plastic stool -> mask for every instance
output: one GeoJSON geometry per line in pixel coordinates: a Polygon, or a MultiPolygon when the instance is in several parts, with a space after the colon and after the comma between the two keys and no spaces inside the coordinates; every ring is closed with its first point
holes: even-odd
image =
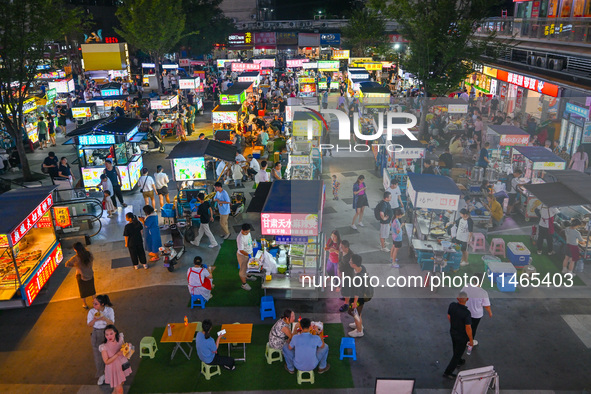
{"type": "Polygon", "coordinates": [[[494,256],[501,255],[506,258],[505,241],[501,238],[493,238],[489,249],[490,254],[494,256]]]}
{"type": "Polygon", "coordinates": [[[486,246],[485,237],[483,233],[474,233],[471,241],[470,244],[471,247],[473,252],[482,251],[486,251],[486,246]]]}
{"type": "Polygon", "coordinates": [[[351,358],[356,361],[356,350],[355,339],[353,338],[348,337],[344,337],[341,339],[340,350],[340,360],[344,360],[342,359],[346,357],[351,358]],[[351,354],[346,354],[345,350],[347,349],[351,349],[351,354]]]}
{"type": "Polygon", "coordinates": [[[261,306],[260,308],[261,320],[263,320],[268,317],[272,317],[275,321],[276,315],[273,297],[271,296],[263,296],[261,299],[261,306]]]}
{"type": "Polygon", "coordinates": [[[154,358],[157,350],[158,350],[157,345],[157,343],[154,337],[143,337],[140,342],[140,358],[144,356],[148,356],[152,359],[154,358]],[[148,352],[144,352],[145,349],[148,352]]]}
{"type": "Polygon", "coordinates": [[[303,382],[314,384],[315,380],[314,371],[299,371],[298,369],[297,374],[297,382],[300,386],[303,382]],[[308,378],[304,378],[302,375],[306,373],[310,375],[309,376],[308,378]]]}
{"type": "Polygon", "coordinates": [[[191,295],[191,309],[192,309],[197,306],[197,307],[200,306],[203,310],[205,307],[206,301],[204,297],[200,295],[191,295]]]}
{"type": "Polygon", "coordinates": [[[221,369],[219,365],[210,365],[203,362],[201,362],[201,374],[203,374],[206,380],[210,380],[212,376],[219,375],[221,375],[221,369]],[[214,372],[212,372],[212,369],[214,369],[214,372]]]}
{"type": "Polygon", "coordinates": [[[276,349],[270,348],[269,343],[266,344],[265,356],[268,364],[272,364],[274,361],[278,361],[282,362],[283,358],[282,351],[276,349]],[[277,357],[273,355],[278,354],[278,357],[277,357]]]}

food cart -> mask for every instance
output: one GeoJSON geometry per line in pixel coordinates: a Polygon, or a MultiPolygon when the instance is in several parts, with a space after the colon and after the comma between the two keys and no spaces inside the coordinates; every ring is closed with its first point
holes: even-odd
{"type": "Polygon", "coordinates": [[[252,93],[254,82],[238,82],[231,86],[224,92],[220,93],[220,105],[242,105],[246,101],[248,93],[252,93]]]}
{"type": "Polygon", "coordinates": [[[567,167],[565,160],[559,157],[544,147],[534,146],[516,146],[512,148],[512,156],[511,158],[513,170],[517,168],[521,168],[523,172],[523,177],[519,180],[518,193],[518,201],[521,203],[518,208],[524,216],[526,221],[537,216],[534,210],[542,203],[533,194],[522,186],[527,183],[536,184],[543,183],[544,172],[550,170],[563,170],[567,167]]]}
{"type": "Polygon", "coordinates": [[[364,68],[359,68],[349,67],[347,71],[348,95],[349,97],[353,97],[357,95],[360,89],[360,82],[371,82],[370,77],[368,72],[364,68]]]}
{"type": "Polygon", "coordinates": [[[74,80],[69,78],[62,79],[58,79],[53,81],[48,82],[48,89],[55,89],[58,95],[55,101],[56,105],[67,105],[67,98],[71,92],[75,92],[75,87],[74,80]]]}
{"type": "Polygon", "coordinates": [[[289,154],[288,163],[285,173],[288,180],[311,180],[317,178],[318,173],[317,175],[311,151],[307,153],[302,153],[298,154],[294,153],[289,154]]]}
{"type": "Polygon", "coordinates": [[[433,270],[433,257],[434,251],[443,251],[448,264],[442,271],[459,268],[461,257],[461,252],[458,245],[453,245],[446,229],[447,224],[455,220],[461,196],[461,192],[452,179],[444,176],[425,174],[410,174],[408,176],[406,189],[408,205],[407,210],[411,211],[412,224],[406,224],[406,231],[412,246],[411,250],[417,254],[417,261],[422,270],[433,270]]]}
{"type": "Polygon", "coordinates": [[[95,103],[97,112],[101,117],[106,117],[110,116],[112,112],[116,107],[120,107],[125,108],[128,95],[120,95],[116,96],[101,97],[103,96],[94,97],[86,102],[86,104],[95,103]]]}
{"type": "Polygon", "coordinates": [[[326,274],[324,245],[325,239],[322,230],[322,215],[325,199],[325,184],[319,180],[295,180],[291,181],[275,181],[269,186],[262,182],[256,190],[265,189],[266,193],[256,193],[246,212],[260,212],[261,218],[261,234],[264,240],[261,244],[267,244],[274,240],[275,244],[279,244],[279,268],[282,268],[282,256],[287,258],[285,270],[279,269],[286,274],[273,274],[272,279],[264,282],[262,286],[265,291],[273,290],[282,292],[285,298],[296,298],[303,292],[316,292],[316,288],[310,286],[308,281],[316,276],[326,274]]]}
{"type": "MultiPolygon", "coordinates": [[[[490,147],[489,151],[492,153],[490,158],[492,162],[503,162],[504,159],[509,157],[513,146],[528,146],[530,135],[526,132],[518,127],[510,125],[489,125],[486,132],[485,141],[490,143],[490,147]]],[[[490,176],[486,178],[490,180],[490,176]]]]}
{"type": "Polygon", "coordinates": [[[177,108],[179,101],[178,95],[173,95],[169,96],[164,96],[156,98],[150,100],[150,110],[156,110],[158,114],[157,120],[162,124],[160,131],[161,135],[165,135],[170,133],[175,134],[171,131],[174,129],[174,123],[176,119],[177,115],[175,109],[177,108]]]}
{"type": "Polygon", "coordinates": [[[99,90],[103,98],[107,97],[116,96],[120,96],[124,95],[123,93],[122,84],[114,82],[109,83],[105,84],[99,86],[99,90]]]}
{"type": "Polygon", "coordinates": [[[360,105],[364,108],[369,108],[388,109],[390,105],[390,97],[391,93],[389,89],[375,82],[366,81],[359,83],[360,87],[359,92],[359,101],[360,105]]]}
{"type": "Polygon", "coordinates": [[[233,105],[217,105],[212,111],[212,121],[214,136],[217,140],[216,133],[219,130],[236,130],[237,125],[242,118],[243,111],[242,110],[243,107],[242,104],[235,104],[233,105]]]}
{"type": "MultiPolygon", "coordinates": [[[[192,205],[196,204],[196,198],[198,193],[202,192],[208,194],[208,183],[216,182],[215,171],[208,171],[209,165],[215,159],[219,159],[228,162],[235,162],[237,147],[212,140],[195,140],[193,141],[184,141],[179,143],[175,146],[167,157],[171,162],[171,171],[173,179],[177,184],[178,195],[175,199],[176,209],[176,215],[179,222],[183,222],[187,224],[191,219],[192,205]]],[[[213,167],[215,170],[215,162],[213,167]]]]}
{"type": "Polygon", "coordinates": [[[103,119],[88,122],[67,134],[70,139],[63,144],[75,144],[79,154],[83,185],[87,188],[96,187],[100,182],[100,176],[103,172],[105,159],[109,158],[113,159],[113,165],[119,169],[122,181],[122,190],[132,190],[138,181],[143,165],[142,152],[138,144],[146,137],[147,133],[139,132],[140,119],[122,118],[111,118],[103,119]]]}
{"type": "Polygon", "coordinates": [[[299,160],[299,164],[292,163],[299,166],[312,166],[309,170],[302,169],[301,175],[303,176],[310,172],[313,179],[322,172],[322,156],[320,146],[323,133],[327,132],[324,128],[324,120],[321,114],[312,112],[306,112],[296,111],[292,123],[293,147],[293,151],[288,153],[302,156],[309,155],[308,164],[304,164],[303,159],[299,160]],[[312,138],[308,137],[308,121],[312,120],[312,138]]]}
{"type": "Polygon", "coordinates": [[[72,109],[72,115],[74,119],[76,119],[78,125],[81,125],[91,120],[95,120],[99,118],[96,102],[84,102],[72,106],[71,111],[72,109]]]}
{"type": "Polygon", "coordinates": [[[254,88],[258,87],[261,81],[261,73],[258,71],[251,71],[247,72],[244,72],[239,75],[238,76],[238,83],[251,83],[253,87],[254,88]]]}
{"type": "Polygon", "coordinates": [[[298,77],[298,97],[317,97],[317,91],[315,78],[309,77],[298,77]]]}
{"type": "Polygon", "coordinates": [[[56,186],[43,186],[36,188],[25,188],[9,191],[0,196],[0,206],[10,215],[5,215],[0,225],[0,309],[13,308],[31,305],[51,276],[63,258],[61,246],[56,237],[54,222],[53,202],[52,193],[56,186]]]}

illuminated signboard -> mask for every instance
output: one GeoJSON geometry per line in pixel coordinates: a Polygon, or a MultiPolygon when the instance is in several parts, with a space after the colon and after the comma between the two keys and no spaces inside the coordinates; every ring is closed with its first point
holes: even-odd
{"type": "Polygon", "coordinates": [[[46,93],[47,103],[49,104],[53,103],[54,99],[57,97],[57,93],[56,89],[50,89],[46,91],[46,93]]]}
{"type": "Polygon", "coordinates": [[[196,87],[195,79],[180,79],[179,82],[179,88],[182,89],[195,89],[196,87]]]}
{"type": "Polygon", "coordinates": [[[304,78],[299,78],[298,81],[299,84],[310,84],[315,83],[315,79],[314,78],[310,78],[302,77],[304,78]]]}
{"type": "Polygon", "coordinates": [[[362,67],[369,71],[374,71],[381,70],[382,68],[382,63],[380,62],[372,62],[370,63],[356,63],[355,65],[359,67],[362,67]]]}
{"type": "Polygon", "coordinates": [[[105,37],[104,42],[107,43],[119,43],[119,41],[117,37],[105,37]]]}
{"type": "Polygon", "coordinates": [[[92,116],[90,107],[73,107],[71,108],[72,112],[72,116],[75,118],[87,118],[92,116]]]}
{"type": "Polygon", "coordinates": [[[228,44],[231,46],[252,46],[253,38],[251,32],[245,32],[243,33],[237,33],[233,34],[228,37],[228,44]]]}
{"type": "Polygon", "coordinates": [[[518,74],[514,73],[510,73],[502,70],[497,70],[497,79],[521,87],[543,94],[553,97],[557,97],[559,88],[557,85],[542,81],[535,78],[528,77],[518,74]]]}
{"type": "Polygon", "coordinates": [[[37,108],[36,101],[35,97],[30,99],[28,99],[23,102],[22,110],[24,114],[31,112],[37,108]]]}
{"type": "Polygon", "coordinates": [[[261,68],[261,64],[257,63],[245,63],[234,62],[231,66],[231,70],[234,72],[256,71],[260,71],[262,67],[261,68]]]}
{"type": "Polygon", "coordinates": [[[63,252],[60,244],[58,243],[51,253],[46,258],[42,263],[40,263],[36,272],[28,281],[24,288],[24,293],[23,297],[25,300],[27,305],[30,306],[59,264],[63,259],[63,252]]]}
{"type": "Polygon", "coordinates": [[[222,105],[235,104],[240,104],[240,95],[236,94],[234,95],[220,94],[220,102],[222,105]]]}
{"type": "Polygon", "coordinates": [[[318,69],[321,71],[329,71],[334,70],[338,71],[339,67],[339,61],[318,61],[318,69]]]}
{"type": "Polygon", "coordinates": [[[212,123],[216,124],[217,123],[228,123],[233,124],[237,123],[237,113],[236,111],[230,112],[222,112],[214,111],[216,112],[212,112],[212,123]]]}
{"type": "Polygon", "coordinates": [[[53,204],[52,196],[50,193],[38,207],[30,213],[10,234],[12,245],[16,245],[46,212],[48,212],[53,204]]]}
{"type": "Polygon", "coordinates": [[[48,83],[49,87],[49,89],[51,89],[55,88],[58,94],[59,93],[67,93],[71,92],[75,90],[74,81],[70,79],[68,80],[53,81],[48,83]]]}
{"type": "Polygon", "coordinates": [[[175,107],[178,103],[178,96],[175,95],[169,99],[161,100],[154,100],[150,101],[151,109],[171,109],[175,107]]]}
{"type": "Polygon", "coordinates": [[[79,145],[85,145],[83,146],[92,145],[111,145],[115,144],[115,135],[84,135],[78,137],[79,145]]]}
{"type": "Polygon", "coordinates": [[[263,212],[261,215],[261,231],[262,235],[286,235],[309,236],[314,236],[318,234],[319,221],[317,214],[301,214],[279,213],[268,214],[263,212]]]}
{"type": "Polygon", "coordinates": [[[57,71],[45,73],[40,73],[35,76],[36,79],[52,79],[63,78],[67,77],[65,72],[60,70],[61,71],[57,71]]]}
{"type": "Polygon", "coordinates": [[[218,68],[222,68],[228,65],[228,63],[238,62],[241,60],[237,59],[217,59],[217,66],[218,68]]]}
{"type": "Polygon", "coordinates": [[[264,68],[274,68],[275,66],[275,59],[253,59],[252,61],[255,63],[261,64],[261,67],[264,68]]]}
{"type": "Polygon", "coordinates": [[[307,63],[303,63],[302,66],[305,69],[314,69],[318,68],[318,63],[316,62],[305,62],[307,63]]]}
{"type": "Polygon", "coordinates": [[[502,146],[524,146],[528,145],[530,136],[528,135],[514,135],[504,134],[502,135],[501,135],[499,144],[502,146]]]}
{"type": "Polygon", "coordinates": [[[54,215],[57,226],[64,228],[69,226],[72,224],[70,215],[68,207],[53,207],[54,215]]]}
{"type": "Polygon", "coordinates": [[[179,66],[176,64],[163,64],[162,67],[164,69],[178,69],[179,66]]]}
{"type": "Polygon", "coordinates": [[[350,51],[348,50],[334,50],[333,53],[332,58],[336,60],[343,59],[349,59],[350,55],[350,51]]]}
{"type": "Polygon", "coordinates": [[[154,63],[142,63],[142,68],[154,68],[156,67],[154,63]]]}
{"type": "Polygon", "coordinates": [[[52,219],[50,215],[50,211],[48,211],[40,218],[35,226],[37,228],[50,228],[53,226],[52,221],[52,219]]]}
{"type": "Polygon", "coordinates": [[[104,168],[85,168],[81,168],[82,176],[84,187],[88,188],[95,187],[101,182],[100,177],[103,173],[104,168]]]}
{"type": "Polygon", "coordinates": [[[105,97],[116,96],[120,95],[121,93],[119,89],[104,89],[106,90],[101,90],[101,96],[105,97]]]}
{"type": "Polygon", "coordinates": [[[309,59],[307,58],[303,59],[287,59],[286,62],[286,67],[291,68],[296,68],[303,67],[303,64],[309,62],[309,59]]]}

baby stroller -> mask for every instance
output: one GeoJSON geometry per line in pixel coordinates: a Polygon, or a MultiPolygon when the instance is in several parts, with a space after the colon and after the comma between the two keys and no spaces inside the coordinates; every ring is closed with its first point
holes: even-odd
{"type": "Polygon", "coordinates": [[[178,225],[176,223],[169,226],[171,234],[171,240],[167,242],[164,246],[159,249],[162,254],[164,258],[163,266],[167,268],[169,272],[174,272],[174,267],[185,252],[184,235],[181,231],[178,225]]]}

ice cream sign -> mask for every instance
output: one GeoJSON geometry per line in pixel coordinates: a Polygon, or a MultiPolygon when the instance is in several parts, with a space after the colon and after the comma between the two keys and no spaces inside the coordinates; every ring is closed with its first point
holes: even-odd
{"type": "Polygon", "coordinates": [[[307,236],[314,236],[318,235],[318,214],[301,214],[279,213],[263,213],[261,216],[262,235],[284,235],[307,236]]]}

